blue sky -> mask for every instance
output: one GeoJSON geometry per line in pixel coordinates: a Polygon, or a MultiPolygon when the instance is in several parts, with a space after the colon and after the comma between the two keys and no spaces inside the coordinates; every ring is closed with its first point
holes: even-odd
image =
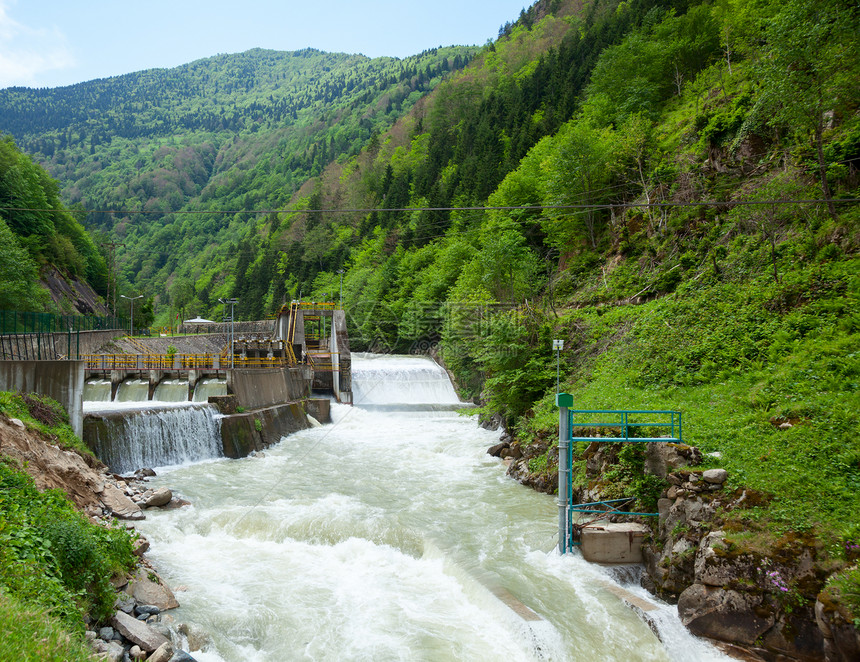
{"type": "Polygon", "coordinates": [[[156,67],[172,67],[220,53],[240,52],[256,47],[288,51],[309,47],[332,52],[362,53],[366,55],[405,57],[436,46],[481,44],[497,36],[500,25],[516,19],[527,0],[438,0],[419,2],[411,0],[385,0],[365,2],[358,0],[299,1],[295,0],[102,0],[0,0],[0,88],[16,85],[35,87],[54,87],[156,67]]]}

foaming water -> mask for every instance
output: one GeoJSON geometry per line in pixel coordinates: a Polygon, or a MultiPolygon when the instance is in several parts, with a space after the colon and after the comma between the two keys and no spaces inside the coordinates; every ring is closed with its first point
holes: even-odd
{"type": "MultiPolygon", "coordinates": [[[[174,488],[193,505],[176,511],[151,512],[137,525],[152,543],[150,555],[170,584],[188,587],[177,595],[183,606],[172,615],[209,633],[207,650],[191,652],[200,661],[367,660],[488,661],[677,660],[641,619],[604,587],[608,575],[575,555],[559,556],[555,550],[557,511],[555,498],[534,492],[505,477],[501,463],[485,453],[499,435],[479,428],[475,419],[447,411],[424,411],[417,420],[408,409],[384,411],[332,404],[333,424],[295,433],[259,457],[216,461],[170,469],[153,481],[174,488]],[[539,618],[528,620],[515,610],[520,603],[539,618]]],[[[412,358],[402,359],[363,359],[354,374],[354,392],[375,393],[386,362],[396,375],[429,369],[412,358]]],[[[710,653],[697,659],[720,659],[710,653]]]]}

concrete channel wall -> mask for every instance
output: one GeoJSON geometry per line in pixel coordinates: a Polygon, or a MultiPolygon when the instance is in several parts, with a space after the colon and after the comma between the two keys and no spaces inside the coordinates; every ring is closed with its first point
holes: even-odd
{"type": "Polygon", "coordinates": [[[0,361],[0,390],[11,391],[33,392],[48,396],[59,402],[69,413],[71,428],[80,438],[83,433],[83,414],[82,399],[84,383],[84,363],[80,361],[0,361]]]}

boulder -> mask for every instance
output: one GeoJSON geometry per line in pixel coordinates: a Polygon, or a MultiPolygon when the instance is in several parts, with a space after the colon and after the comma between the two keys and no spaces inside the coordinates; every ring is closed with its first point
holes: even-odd
{"type": "Polygon", "coordinates": [[[710,469],[703,472],[702,479],[708,483],[721,485],[727,480],[728,472],[724,469],[717,468],[719,469],[710,469]]]}
{"type": "Polygon", "coordinates": [[[129,594],[140,604],[154,606],[162,610],[177,608],[179,604],[171,590],[154,571],[140,566],[131,577],[128,585],[125,590],[129,594]]]}
{"type": "Polygon", "coordinates": [[[683,623],[694,634],[727,642],[751,645],[774,625],[775,620],[772,611],[763,604],[761,596],[726,589],[711,587],[696,582],[680,594],[678,605],[679,615],[683,623]]]}
{"type": "Polygon", "coordinates": [[[490,447],[487,451],[487,453],[494,457],[500,457],[502,451],[509,448],[510,444],[507,442],[501,442],[490,447]]]}
{"type": "Polygon", "coordinates": [[[116,630],[120,632],[123,636],[134,644],[136,644],[143,650],[147,652],[154,651],[168,641],[164,636],[156,631],[146,624],[121,611],[117,611],[111,619],[111,623],[116,630]]]}
{"type": "Polygon", "coordinates": [[[751,583],[755,582],[759,563],[752,555],[746,554],[727,555],[728,546],[725,542],[725,533],[721,531],[716,531],[705,536],[700,543],[695,562],[695,582],[709,586],[725,587],[739,580],[745,580],[751,583]]]}
{"type": "Polygon", "coordinates": [[[144,502],[145,507],[161,507],[167,505],[171,500],[173,496],[171,490],[165,487],[161,487],[154,491],[144,502]]]}
{"type": "Polygon", "coordinates": [[[103,505],[112,512],[114,516],[120,519],[135,520],[140,520],[145,518],[140,506],[127,497],[121,490],[110,484],[106,484],[100,496],[103,505]]]}

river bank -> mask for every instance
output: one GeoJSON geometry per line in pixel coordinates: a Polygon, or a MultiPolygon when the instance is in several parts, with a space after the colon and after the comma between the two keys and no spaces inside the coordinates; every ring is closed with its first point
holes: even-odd
{"type": "MultiPolygon", "coordinates": [[[[677,605],[681,621],[695,634],[732,645],[727,652],[741,659],[757,661],[796,660],[826,660],[830,662],[849,662],[860,658],[860,633],[833,580],[859,557],[852,549],[847,552],[848,563],[837,563],[811,531],[772,530],[755,522],[756,509],[773,497],[751,489],[726,487],[726,470],[698,468],[703,456],[697,448],[673,444],[651,443],[638,463],[622,456],[622,444],[602,445],[592,444],[575,456],[574,503],[592,502],[630,494],[634,475],[650,477],[658,518],[607,517],[607,521],[638,521],[651,527],[643,545],[644,569],[640,584],[652,594],[677,605]]],[[[558,493],[558,455],[552,439],[523,444],[505,431],[500,442],[487,450],[507,464],[507,474],[533,489],[551,494],[558,493]]],[[[490,418],[484,425],[497,428],[500,420],[490,418]]]]}
{"type": "MultiPolygon", "coordinates": [[[[188,504],[175,497],[168,488],[151,489],[146,482],[155,472],[144,470],[129,478],[113,474],[100,462],[91,456],[62,448],[37,430],[31,429],[21,420],[0,414],[0,448],[4,461],[29,475],[39,490],[59,490],[94,524],[108,528],[127,528],[146,517],[146,513],[156,509],[180,508],[188,504]]],[[[101,620],[87,619],[85,639],[94,654],[101,659],[117,662],[125,660],[147,660],[151,662],[188,662],[194,659],[180,648],[182,626],[167,613],[180,604],[146,555],[149,543],[144,536],[133,534],[133,551],[138,563],[132,571],[113,575],[109,580],[116,592],[113,615],[101,620]]]]}

